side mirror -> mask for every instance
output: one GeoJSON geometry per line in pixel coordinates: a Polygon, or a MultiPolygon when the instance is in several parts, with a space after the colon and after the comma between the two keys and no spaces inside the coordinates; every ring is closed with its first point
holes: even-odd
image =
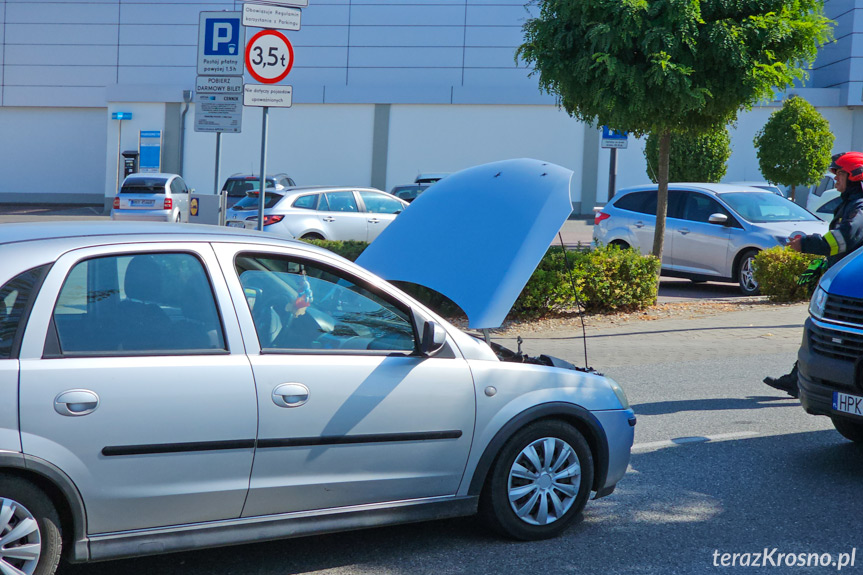
{"type": "Polygon", "coordinates": [[[430,321],[425,321],[422,330],[420,344],[420,352],[427,357],[432,357],[442,350],[446,341],[446,333],[442,327],[434,322],[430,321]]]}
{"type": "Polygon", "coordinates": [[[719,213],[715,213],[710,215],[708,221],[710,224],[725,225],[728,223],[728,218],[725,214],[719,213]]]}

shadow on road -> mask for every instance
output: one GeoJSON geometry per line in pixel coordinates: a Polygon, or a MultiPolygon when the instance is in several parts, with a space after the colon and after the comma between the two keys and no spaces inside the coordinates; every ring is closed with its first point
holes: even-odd
{"type": "Polygon", "coordinates": [[[779,407],[800,407],[798,400],[790,401],[791,397],[761,396],[751,396],[746,398],[723,398],[669,401],[638,404],[631,406],[637,415],[660,415],[690,411],[710,411],[743,410],[779,407]]]}

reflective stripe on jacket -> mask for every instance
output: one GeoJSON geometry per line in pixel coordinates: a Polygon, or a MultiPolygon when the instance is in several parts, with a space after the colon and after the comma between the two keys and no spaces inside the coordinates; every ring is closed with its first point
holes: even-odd
{"type": "Polygon", "coordinates": [[[801,244],[802,252],[807,253],[827,256],[828,266],[832,266],[846,255],[863,245],[863,189],[858,182],[849,182],[849,188],[842,195],[842,201],[834,212],[834,217],[829,226],[830,231],[823,237],[817,234],[809,235],[803,238],[801,244]]]}

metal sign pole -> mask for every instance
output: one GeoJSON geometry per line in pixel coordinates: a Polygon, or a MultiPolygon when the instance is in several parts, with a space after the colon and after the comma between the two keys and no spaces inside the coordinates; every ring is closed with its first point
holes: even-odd
{"type": "Polygon", "coordinates": [[[268,127],[268,106],[263,106],[262,131],[261,158],[260,185],[258,219],[258,230],[263,231],[264,212],[265,200],[266,168],[267,139],[268,127]]]}
{"type": "Polygon", "coordinates": [[[614,197],[616,185],[617,161],[617,148],[611,148],[610,152],[609,175],[607,200],[610,201],[614,197]]]}
{"type": "Polygon", "coordinates": [[[122,148],[122,117],[118,122],[118,135],[117,158],[117,167],[116,178],[115,195],[119,193],[120,181],[120,156],[122,148]]]}
{"type": "Polygon", "coordinates": [[[219,184],[220,182],[220,173],[221,151],[221,140],[222,132],[220,131],[216,133],[215,167],[214,195],[218,195],[220,192],[219,184]]]}

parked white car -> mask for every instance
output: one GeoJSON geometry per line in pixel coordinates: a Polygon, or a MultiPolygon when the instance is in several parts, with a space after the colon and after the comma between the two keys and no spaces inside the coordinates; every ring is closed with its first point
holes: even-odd
{"type": "MultiPolygon", "coordinates": [[[[373,241],[409,204],[385,192],[371,188],[333,187],[295,187],[277,192],[266,191],[263,227],[265,231],[278,233],[292,237],[306,239],[373,241]]],[[[258,191],[253,191],[226,212],[226,226],[257,230],[260,197],[258,191]]]]}
{"type": "MultiPolygon", "coordinates": [[[[823,176],[819,182],[810,187],[805,207],[812,213],[818,212],[826,203],[835,198],[841,194],[835,189],[835,177],[832,173],[828,173],[823,176]]],[[[827,222],[833,217],[831,212],[831,216],[827,218],[827,222]]]]}
{"type": "Polygon", "coordinates": [[[135,173],[125,177],[118,194],[114,199],[111,214],[111,220],[157,221],[174,222],[189,222],[189,196],[195,190],[190,190],[180,175],[165,173],[135,173]]]}

